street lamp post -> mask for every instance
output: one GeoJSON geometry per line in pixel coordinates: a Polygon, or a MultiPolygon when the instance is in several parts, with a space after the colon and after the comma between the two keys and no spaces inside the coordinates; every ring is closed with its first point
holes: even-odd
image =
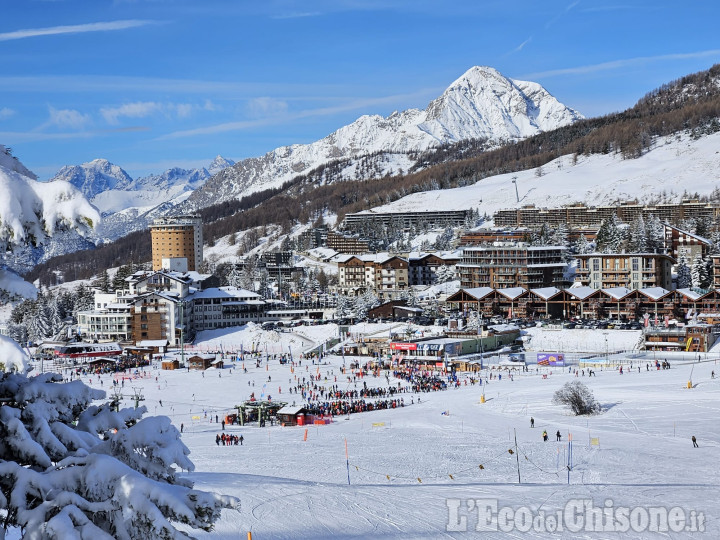
{"type": "Polygon", "coordinates": [[[605,343],[606,353],[606,363],[610,362],[609,361],[608,339],[608,333],[606,332],[604,332],[605,343]]]}

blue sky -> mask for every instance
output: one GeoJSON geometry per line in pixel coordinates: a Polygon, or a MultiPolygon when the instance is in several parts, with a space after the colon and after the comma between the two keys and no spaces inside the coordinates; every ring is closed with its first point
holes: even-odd
{"type": "Polygon", "coordinates": [[[160,172],[172,166],[190,167],[206,165],[217,153],[236,160],[261,155],[279,146],[316,141],[364,114],[388,115],[395,110],[424,107],[472,65],[489,65],[511,78],[537,81],[562,102],[590,117],[622,110],[659,85],[720,63],[720,1],[702,0],[689,3],[664,0],[573,1],[395,0],[85,0],[23,0],[3,3],[0,22],[0,143],[10,147],[20,160],[42,179],[49,178],[62,166],[104,157],[124,168],[132,177],[160,172]]]}

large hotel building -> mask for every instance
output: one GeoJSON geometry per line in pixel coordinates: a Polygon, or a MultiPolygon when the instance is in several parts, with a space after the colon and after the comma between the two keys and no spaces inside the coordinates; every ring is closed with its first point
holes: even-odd
{"type": "Polygon", "coordinates": [[[152,242],[152,264],[153,270],[162,270],[164,260],[187,259],[187,271],[199,271],[203,258],[203,247],[202,222],[200,216],[188,216],[168,217],[156,219],[150,227],[152,242]]]}

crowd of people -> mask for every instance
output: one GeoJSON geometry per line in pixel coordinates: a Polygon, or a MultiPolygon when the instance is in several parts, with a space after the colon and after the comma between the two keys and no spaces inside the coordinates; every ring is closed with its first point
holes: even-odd
{"type": "Polygon", "coordinates": [[[235,435],[223,433],[216,435],[216,445],[220,446],[221,445],[225,446],[238,445],[243,445],[244,438],[243,435],[235,435]]]}

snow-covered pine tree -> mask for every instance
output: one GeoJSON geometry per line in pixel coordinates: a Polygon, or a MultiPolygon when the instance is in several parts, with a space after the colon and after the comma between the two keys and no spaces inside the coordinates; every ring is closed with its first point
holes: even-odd
{"type": "Polygon", "coordinates": [[[593,249],[592,245],[588,241],[584,234],[581,234],[573,245],[573,252],[576,254],[583,254],[592,253],[593,249]]]}
{"type": "Polygon", "coordinates": [[[702,237],[707,237],[711,234],[713,222],[713,219],[707,216],[702,216],[695,219],[695,234],[702,237]]]}
{"type": "Polygon", "coordinates": [[[613,253],[618,252],[623,239],[623,235],[619,227],[619,220],[616,214],[612,214],[611,216],[603,220],[597,234],[596,241],[597,251],[604,253],[613,253]]]}
{"type": "Polygon", "coordinates": [[[353,313],[353,300],[348,296],[340,293],[337,297],[336,314],[338,318],[345,318],[351,316],[353,313]]]}
{"type": "Polygon", "coordinates": [[[661,252],[664,248],[665,244],[665,227],[657,216],[651,214],[646,222],[646,248],[648,252],[657,253],[661,252]]]}
{"type": "Polygon", "coordinates": [[[699,253],[693,260],[691,271],[691,275],[692,287],[704,290],[708,290],[711,286],[713,281],[712,274],[712,262],[711,258],[703,259],[699,253]]]}
{"type": "Polygon", "coordinates": [[[710,236],[711,243],[710,250],[710,254],[716,254],[720,253],[720,230],[715,230],[710,236]]]}
{"type": "Polygon", "coordinates": [[[195,490],[187,479],[178,477],[176,468],[192,471],[194,466],[188,457],[189,451],[180,439],[180,434],[167,417],[142,417],[146,411],[145,407],[115,411],[110,403],[95,405],[92,401],[105,399],[105,391],[89,388],[80,381],[62,382],[62,376],[46,373],[30,378],[23,373],[23,351],[7,338],[0,335],[0,350],[5,361],[5,372],[0,375],[0,509],[4,524],[0,538],[11,528],[21,528],[24,538],[56,539],[77,538],[140,540],[150,538],[180,539],[188,537],[177,525],[210,532],[222,509],[240,506],[238,499],[195,490]]]}
{"type": "Polygon", "coordinates": [[[533,235],[532,239],[531,244],[537,246],[544,246],[552,244],[552,232],[549,227],[547,223],[542,223],[540,229],[533,235]]]}
{"type": "Polygon", "coordinates": [[[445,250],[450,249],[452,241],[454,237],[454,232],[453,227],[447,226],[441,235],[437,237],[435,244],[435,249],[440,250],[445,250]]]}
{"type": "Polygon", "coordinates": [[[373,291],[368,290],[355,298],[354,305],[354,312],[356,317],[361,319],[366,317],[369,310],[380,304],[379,300],[373,291]]]}
{"type": "Polygon", "coordinates": [[[568,246],[568,230],[567,226],[563,223],[559,223],[556,229],[552,232],[551,237],[551,244],[555,246],[568,246]]]}
{"type": "Polygon", "coordinates": [[[705,265],[705,277],[706,281],[704,283],[701,287],[702,289],[707,290],[714,288],[714,267],[712,258],[708,256],[704,261],[705,265]]]}
{"type": "Polygon", "coordinates": [[[690,287],[692,284],[692,279],[690,267],[688,265],[685,256],[682,256],[677,264],[676,269],[676,288],[681,289],[690,287]]]}
{"type": "Polygon", "coordinates": [[[231,269],[227,277],[228,285],[240,289],[247,288],[243,286],[245,283],[245,279],[242,272],[236,264],[232,264],[231,269]]]}
{"type": "Polygon", "coordinates": [[[627,249],[629,253],[643,253],[647,251],[647,234],[645,222],[641,214],[640,216],[631,223],[628,230],[627,249]]]}
{"type": "Polygon", "coordinates": [[[455,279],[455,271],[450,267],[446,265],[442,265],[437,268],[434,274],[435,279],[435,283],[441,284],[451,280],[455,279]]]}

